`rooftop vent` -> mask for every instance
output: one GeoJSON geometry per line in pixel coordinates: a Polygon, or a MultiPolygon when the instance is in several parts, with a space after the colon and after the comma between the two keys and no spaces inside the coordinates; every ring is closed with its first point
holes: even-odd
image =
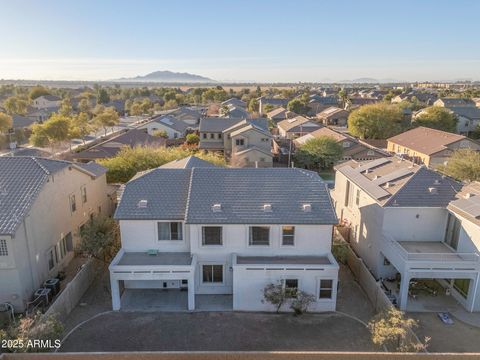
{"type": "Polygon", "coordinates": [[[429,187],[428,190],[430,194],[438,194],[438,189],[434,187],[429,187]]]}
{"type": "Polygon", "coordinates": [[[393,183],[389,182],[386,182],[385,187],[386,188],[391,188],[389,187],[393,186],[393,183]]]}
{"type": "Polygon", "coordinates": [[[148,200],[143,199],[139,201],[137,205],[138,208],[147,208],[148,202],[148,200]]]}
{"type": "Polygon", "coordinates": [[[440,185],[441,183],[442,182],[438,179],[435,179],[434,184],[436,185],[440,185]]]}
{"type": "Polygon", "coordinates": [[[220,212],[222,211],[222,207],[221,204],[217,203],[218,204],[213,204],[212,207],[212,211],[215,212],[220,212]]]}
{"type": "Polygon", "coordinates": [[[303,204],[302,208],[304,212],[311,212],[311,204],[307,203],[306,203],[304,204],[303,204]]]}
{"type": "Polygon", "coordinates": [[[465,199],[469,199],[475,195],[471,193],[466,193],[464,197],[465,199]]]}
{"type": "Polygon", "coordinates": [[[272,212],[272,205],[270,204],[264,204],[263,207],[264,212],[272,212]]]}
{"type": "Polygon", "coordinates": [[[370,173],[370,169],[366,169],[365,171],[365,175],[366,174],[370,173]]]}
{"type": "Polygon", "coordinates": [[[373,180],[376,180],[380,178],[382,176],[376,175],[375,175],[373,180]]]}

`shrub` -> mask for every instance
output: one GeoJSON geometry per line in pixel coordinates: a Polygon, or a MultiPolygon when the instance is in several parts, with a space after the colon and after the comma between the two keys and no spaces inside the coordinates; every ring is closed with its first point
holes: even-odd
{"type": "Polygon", "coordinates": [[[295,315],[300,315],[307,312],[308,308],[315,300],[315,296],[306,292],[302,291],[297,291],[296,296],[292,301],[290,306],[294,311],[295,315]]]}

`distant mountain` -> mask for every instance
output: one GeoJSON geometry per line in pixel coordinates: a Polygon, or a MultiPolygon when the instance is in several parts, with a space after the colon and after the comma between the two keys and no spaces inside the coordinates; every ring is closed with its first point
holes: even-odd
{"type": "Polygon", "coordinates": [[[157,71],[150,73],[143,76],[138,76],[130,78],[122,78],[114,80],[116,81],[141,82],[167,82],[190,83],[196,82],[205,83],[210,83],[216,81],[209,78],[194,74],[186,73],[182,73],[167,71],[157,71]]]}
{"type": "Polygon", "coordinates": [[[359,78],[351,80],[343,80],[338,82],[341,83],[360,84],[365,84],[369,83],[373,84],[384,83],[399,83],[403,82],[395,79],[384,78],[386,79],[379,79],[371,78],[365,77],[367,78],[359,78]]]}

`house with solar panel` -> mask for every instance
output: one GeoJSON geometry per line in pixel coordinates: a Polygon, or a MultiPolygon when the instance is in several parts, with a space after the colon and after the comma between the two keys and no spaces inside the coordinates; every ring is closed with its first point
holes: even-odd
{"type": "Polygon", "coordinates": [[[347,239],[356,253],[363,261],[390,297],[403,311],[454,311],[460,307],[470,311],[480,311],[479,279],[480,273],[479,251],[480,247],[480,188],[478,183],[465,186],[433,170],[400,157],[392,157],[360,162],[352,160],[336,166],[335,188],[332,192],[335,209],[341,223],[351,231],[347,239]]]}
{"type": "MultiPolygon", "coordinates": [[[[122,247],[110,265],[112,304],[114,310],[154,309],[187,310],[229,309],[251,311],[274,311],[274,306],[264,301],[263,290],[269,284],[279,284],[293,296],[300,290],[313,295],[315,299],[308,311],[335,311],[339,267],[331,253],[332,231],[337,220],[326,185],[316,173],[296,168],[220,168],[194,157],[189,157],[137,175],[126,185],[114,217],[119,222],[122,247]]],[[[290,311],[288,301],[281,311],[290,311]]]]}
{"type": "Polygon", "coordinates": [[[138,129],[143,129],[150,135],[154,136],[160,132],[166,132],[168,139],[184,138],[187,134],[187,130],[193,130],[196,126],[169,114],[166,115],[161,115],[153,118],[144,124],[138,127],[138,129]]]}
{"type": "Polygon", "coordinates": [[[79,230],[91,217],[101,215],[110,216],[113,207],[106,181],[106,169],[95,163],[86,164],[32,157],[0,157],[0,303],[10,303],[18,313],[25,311],[29,303],[35,299],[34,292],[43,286],[47,279],[56,277],[70,262],[74,256],[74,250],[79,241],[79,230]]]}

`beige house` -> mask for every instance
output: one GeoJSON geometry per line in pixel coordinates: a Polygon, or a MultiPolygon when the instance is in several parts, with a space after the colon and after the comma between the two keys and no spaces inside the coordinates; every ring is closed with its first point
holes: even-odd
{"type": "Polygon", "coordinates": [[[347,126],[348,116],[349,116],[349,112],[343,109],[336,107],[329,107],[316,115],[317,119],[324,125],[329,126],[327,125],[340,126],[347,126]]]}
{"type": "Polygon", "coordinates": [[[0,303],[7,302],[13,305],[16,312],[23,312],[34,298],[34,292],[43,285],[46,280],[57,276],[59,271],[65,268],[74,256],[74,250],[79,240],[79,230],[91,217],[99,215],[111,215],[113,210],[114,190],[107,187],[106,178],[106,169],[95,163],[84,164],[30,157],[0,157],[0,201],[1,205],[0,218],[0,303]]]}
{"type": "Polygon", "coordinates": [[[290,139],[294,139],[302,136],[308,133],[315,131],[322,126],[302,116],[296,116],[296,117],[289,119],[284,120],[278,123],[277,125],[280,137],[290,139]]]}
{"type": "Polygon", "coordinates": [[[285,107],[279,107],[267,113],[267,115],[268,119],[273,120],[271,121],[277,122],[297,116],[297,114],[284,108],[285,107]]]}
{"type": "Polygon", "coordinates": [[[215,151],[222,152],[227,160],[235,167],[271,167],[273,162],[272,145],[272,135],[268,129],[268,125],[266,119],[248,119],[214,118],[203,118],[200,122],[200,141],[199,148],[208,151],[215,151]]]}
{"type": "Polygon", "coordinates": [[[388,139],[387,150],[401,155],[418,163],[422,163],[430,167],[436,167],[443,164],[448,160],[455,150],[464,149],[470,149],[480,151],[480,144],[477,142],[462,135],[442,131],[425,127],[418,127],[405,132],[388,139]]]}
{"type": "Polygon", "coordinates": [[[34,99],[31,106],[37,109],[45,109],[50,108],[59,107],[61,103],[61,98],[57,96],[51,95],[43,95],[34,99]]]}

